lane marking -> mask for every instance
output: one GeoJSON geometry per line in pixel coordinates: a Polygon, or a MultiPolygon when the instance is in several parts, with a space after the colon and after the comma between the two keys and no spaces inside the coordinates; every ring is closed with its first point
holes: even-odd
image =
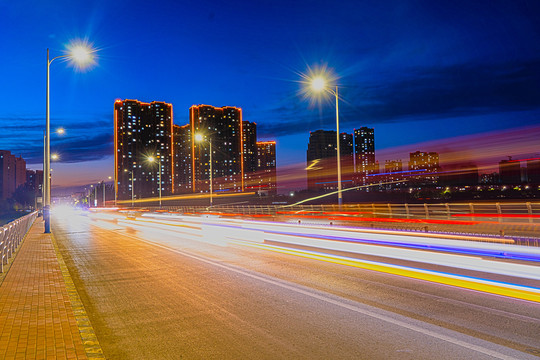
{"type": "Polygon", "coordinates": [[[89,359],[105,359],[103,352],[91,323],[70,274],[68,269],[62,256],[53,233],[51,233],[51,239],[53,244],[63,277],[66,289],[68,293],[73,312],[77,323],[85,351],[86,355],[89,359]]]}
{"type": "MultiPolygon", "coordinates": [[[[267,283],[334,305],[364,315],[426,335],[465,348],[499,359],[508,360],[517,360],[528,354],[521,352],[517,350],[490,343],[494,346],[504,348],[520,354],[520,358],[509,356],[494,350],[446,335],[395,319],[385,315],[376,313],[326,296],[302,289],[298,285],[294,286],[287,283],[281,280],[279,281],[254,274],[227,264],[222,263],[183,251],[176,249],[134,236],[130,235],[123,235],[134,239],[202,262],[230,271],[267,283]]],[[[430,325],[447,332],[454,333],[454,331],[442,328],[435,325],[430,325]]],[[[460,334],[461,336],[470,337],[469,335],[460,334]]],[[[478,340],[483,342],[485,340],[478,340]]]]}
{"type": "Polygon", "coordinates": [[[509,297],[540,303],[540,289],[531,287],[499,282],[459,275],[412,268],[363,260],[330,255],[302,250],[298,250],[266,244],[233,241],[239,245],[250,247],[291,255],[332,263],[396,275],[448,285],[509,297]]]}

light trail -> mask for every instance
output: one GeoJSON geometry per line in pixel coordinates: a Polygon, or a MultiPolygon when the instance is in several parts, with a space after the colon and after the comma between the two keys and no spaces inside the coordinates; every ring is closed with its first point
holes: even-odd
{"type": "Polygon", "coordinates": [[[139,227],[142,231],[150,233],[177,233],[181,236],[189,235],[190,240],[201,241],[219,246],[240,245],[307,258],[412,278],[535,302],[540,302],[540,288],[486,278],[474,277],[458,274],[463,270],[470,270],[485,274],[500,275],[532,281],[540,281],[540,267],[534,263],[540,260],[540,249],[504,244],[477,242],[432,236],[428,237],[421,236],[401,235],[395,231],[390,232],[374,230],[368,232],[346,228],[331,228],[319,226],[306,226],[258,221],[248,221],[237,219],[223,219],[216,216],[202,217],[165,214],[145,214],[145,216],[134,220],[118,220],[118,223],[139,227]],[[338,251],[347,253],[381,257],[388,259],[414,262],[413,267],[328,254],[323,251],[338,251]],[[527,260],[528,263],[504,262],[482,258],[481,256],[527,260]],[[423,269],[421,264],[441,266],[445,267],[445,272],[423,269]],[[310,247],[308,251],[286,246],[310,247]]]}
{"type": "Polygon", "coordinates": [[[301,250],[296,250],[288,248],[265,244],[248,243],[244,242],[239,244],[285,254],[343,265],[412,278],[463,288],[531,301],[540,303],[540,288],[520,285],[454,274],[390,264],[325,254],[316,252],[301,250]]]}

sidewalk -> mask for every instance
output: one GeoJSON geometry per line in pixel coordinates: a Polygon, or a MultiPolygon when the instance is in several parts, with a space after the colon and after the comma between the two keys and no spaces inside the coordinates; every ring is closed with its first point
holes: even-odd
{"type": "Polygon", "coordinates": [[[43,233],[44,226],[42,218],[38,218],[33,225],[18,251],[13,262],[0,286],[0,359],[87,359],[86,353],[66,285],[52,241],[51,235],[43,233]]]}

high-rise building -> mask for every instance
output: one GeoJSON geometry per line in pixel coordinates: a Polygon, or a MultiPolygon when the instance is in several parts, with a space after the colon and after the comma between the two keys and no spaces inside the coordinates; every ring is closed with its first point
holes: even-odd
{"type": "Polygon", "coordinates": [[[10,151],[4,150],[0,150],[0,199],[3,200],[9,199],[15,190],[16,188],[16,157],[12,155],[10,151]]]}
{"type": "Polygon", "coordinates": [[[413,153],[410,153],[409,170],[411,173],[410,181],[418,185],[433,185],[437,184],[439,177],[438,173],[439,171],[439,154],[435,152],[425,152],[417,151],[413,153]]]}
{"type": "Polygon", "coordinates": [[[256,143],[257,151],[257,167],[258,171],[254,173],[258,175],[251,178],[255,179],[257,183],[253,183],[252,188],[256,188],[260,191],[265,191],[269,194],[275,194],[277,190],[276,158],[276,141],[262,141],[256,143]]]}
{"type": "Polygon", "coordinates": [[[358,185],[367,185],[370,181],[370,177],[378,172],[378,166],[375,160],[375,149],[374,128],[363,127],[354,130],[354,144],[357,180],[358,185]]]}
{"type": "Polygon", "coordinates": [[[502,184],[511,185],[516,185],[521,183],[521,169],[520,160],[512,160],[510,156],[508,160],[503,160],[499,162],[499,179],[502,184]]]}
{"type": "Polygon", "coordinates": [[[246,179],[250,179],[250,174],[256,172],[258,168],[258,163],[257,159],[258,153],[257,134],[256,123],[247,121],[243,121],[243,125],[242,129],[243,133],[243,145],[244,167],[244,175],[246,179]]]}
{"type": "MultiPolygon", "coordinates": [[[[310,135],[307,152],[307,166],[308,190],[312,191],[327,190],[336,190],[338,187],[337,180],[337,161],[336,156],[337,152],[336,131],[318,130],[310,133],[310,135]]],[[[342,180],[342,188],[352,185],[353,149],[352,134],[340,133],[340,156],[342,180]]]]}
{"type": "Polygon", "coordinates": [[[15,158],[15,188],[16,190],[19,186],[23,186],[26,182],[26,161],[21,157],[17,157],[19,158],[15,158]]]}
{"type": "Polygon", "coordinates": [[[0,199],[3,200],[9,199],[18,187],[24,185],[26,182],[26,161],[21,157],[17,157],[7,150],[0,150],[0,199]]]}
{"type": "Polygon", "coordinates": [[[192,156],[191,145],[192,141],[191,136],[191,128],[189,124],[183,126],[173,125],[173,140],[174,146],[173,150],[174,158],[174,176],[175,193],[181,194],[184,193],[189,193],[193,191],[192,186],[193,177],[192,176],[192,156]]]}
{"type": "Polygon", "coordinates": [[[127,100],[117,100],[114,105],[114,114],[115,174],[115,182],[117,199],[122,200],[131,199],[132,194],[137,198],[158,197],[160,186],[162,197],[172,194],[174,189],[173,146],[173,113],[172,104],[156,101],[149,103],[127,100]],[[155,159],[154,164],[149,161],[150,156],[155,159]],[[157,182],[161,179],[161,185],[157,182]]]}
{"type": "Polygon", "coordinates": [[[210,151],[209,141],[212,145],[212,173],[213,191],[244,191],[244,161],[243,150],[242,109],[235,107],[223,107],[219,108],[207,105],[195,105],[190,108],[190,122],[192,138],[192,192],[208,192],[210,187],[210,151]],[[203,136],[203,141],[195,141],[197,135],[203,136]]]}

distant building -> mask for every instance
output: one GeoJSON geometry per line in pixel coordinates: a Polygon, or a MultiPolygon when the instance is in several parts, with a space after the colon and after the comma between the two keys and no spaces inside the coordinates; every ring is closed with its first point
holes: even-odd
{"type": "Polygon", "coordinates": [[[527,159],[527,174],[528,182],[531,184],[540,184],[540,158],[530,158],[532,159],[527,159]]]}
{"type": "Polygon", "coordinates": [[[26,184],[27,188],[33,191],[36,195],[38,197],[42,196],[43,178],[43,171],[41,170],[26,170],[26,184]]]}
{"type": "Polygon", "coordinates": [[[354,146],[357,180],[358,185],[365,185],[371,182],[370,176],[378,173],[378,165],[375,159],[375,149],[374,128],[363,127],[354,130],[354,146]]]}
{"type": "Polygon", "coordinates": [[[458,164],[460,165],[455,165],[450,168],[445,168],[442,172],[440,178],[440,184],[446,186],[473,186],[478,185],[479,181],[479,176],[478,167],[473,164],[458,164]]]}
{"type": "Polygon", "coordinates": [[[410,181],[416,185],[433,185],[437,184],[439,177],[438,173],[440,168],[439,165],[439,154],[435,152],[425,152],[417,151],[410,154],[409,166],[410,176],[410,181]]]}
{"type": "Polygon", "coordinates": [[[114,107],[114,133],[115,155],[115,182],[117,199],[122,200],[131,199],[132,189],[135,198],[158,197],[160,186],[162,197],[173,193],[174,186],[173,149],[173,113],[172,104],[155,101],[150,103],[140,102],[136,100],[116,100],[114,107]],[[151,156],[155,158],[155,162],[151,163],[147,160],[151,156]],[[161,179],[161,184],[158,184],[158,179],[161,179]]]}
{"type": "Polygon", "coordinates": [[[521,173],[520,160],[512,160],[510,156],[508,160],[501,160],[499,163],[499,174],[500,184],[511,185],[521,184],[521,173]]]}
{"type": "Polygon", "coordinates": [[[276,141],[262,141],[256,143],[257,151],[257,176],[255,177],[257,183],[251,185],[252,189],[254,187],[261,193],[272,195],[277,193],[277,184],[276,161],[276,141]]]}
{"type": "MultiPolygon", "coordinates": [[[[310,135],[307,152],[307,169],[308,191],[332,190],[336,190],[338,186],[337,181],[337,146],[336,131],[318,130],[310,133],[310,135]]],[[[342,181],[342,187],[352,186],[353,162],[353,141],[352,134],[340,133],[340,145],[342,181]]]]}
{"type": "Polygon", "coordinates": [[[496,172],[492,172],[494,173],[489,173],[480,175],[480,177],[479,182],[482,184],[491,185],[498,184],[499,182],[499,174],[496,172]]]}
{"type": "Polygon", "coordinates": [[[5,200],[10,198],[18,187],[25,184],[26,180],[26,161],[20,157],[18,158],[9,151],[7,150],[0,150],[0,200],[5,200]]]}
{"type": "Polygon", "coordinates": [[[384,172],[381,177],[384,182],[391,183],[386,185],[386,188],[389,189],[399,187],[405,183],[403,171],[402,159],[398,160],[386,160],[384,167],[384,172]]]}

